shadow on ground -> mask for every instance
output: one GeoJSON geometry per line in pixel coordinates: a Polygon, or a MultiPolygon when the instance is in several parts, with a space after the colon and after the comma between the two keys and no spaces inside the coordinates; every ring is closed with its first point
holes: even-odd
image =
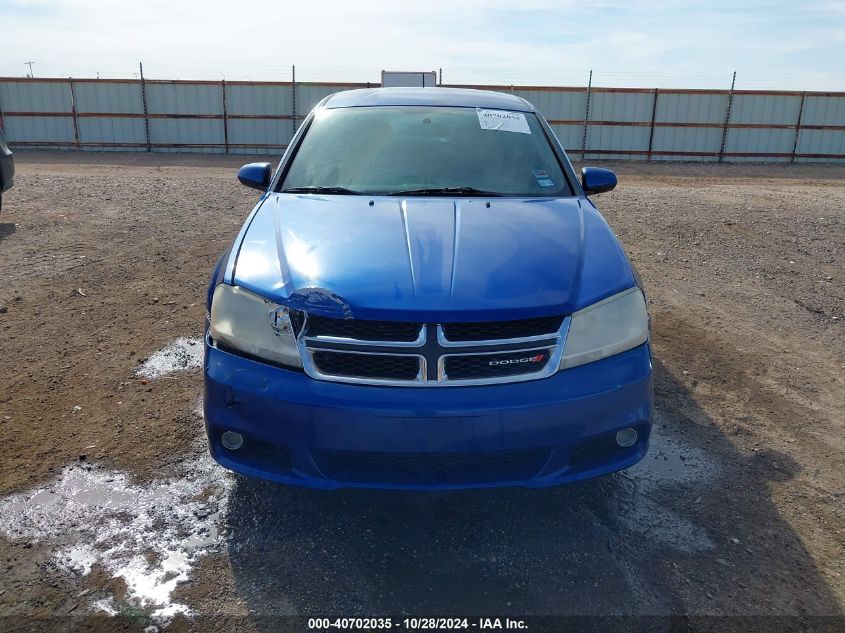
{"type": "MultiPolygon", "coordinates": [[[[693,614],[840,615],[839,607],[797,535],[779,515],[770,498],[768,483],[794,476],[796,466],[787,456],[772,452],[740,454],[697,407],[690,393],[657,363],[656,393],[659,412],[650,452],[641,464],[623,473],[593,481],[547,490],[510,489],[453,493],[403,493],[360,491],[315,492],[240,479],[230,498],[228,552],[238,594],[253,615],[422,615],[693,614]]],[[[271,620],[255,617],[259,628],[271,620]]]]}
{"type": "Polygon", "coordinates": [[[15,233],[16,229],[16,225],[13,223],[8,223],[0,222],[0,243],[6,238],[10,236],[15,233]]]}

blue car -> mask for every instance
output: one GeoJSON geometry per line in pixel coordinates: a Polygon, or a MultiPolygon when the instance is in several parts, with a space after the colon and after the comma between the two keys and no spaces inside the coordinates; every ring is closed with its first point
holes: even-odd
{"type": "Polygon", "coordinates": [[[615,236],[588,196],[615,188],[616,176],[606,169],[583,168],[580,180],[548,124],[530,103],[516,96],[484,91],[440,88],[347,90],[326,98],[308,115],[275,170],[269,163],[252,163],[239,170],[239,180],[263,193],[228,251],[220,258],[209,289],[205,357],[205,421],[211,454],[222,466],[245,475],[314,488],[363,487],[431,490],[499,486],[544,487],[606,474],[636,464],[647,452],[653,409],[649,318],[641,282],[615,236]]]}

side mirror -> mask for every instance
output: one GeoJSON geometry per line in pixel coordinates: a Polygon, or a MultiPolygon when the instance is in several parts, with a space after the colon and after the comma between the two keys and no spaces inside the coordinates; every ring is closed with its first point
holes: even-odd
{"type": "Polygon", "coordinates": [[[614,172],[607,169],[591,167],[585,167],[581,169],[582,175],[582,187],[586,195],[597,194],[613,190],[617,184],[617,179],[614,172]]]}
{"type": "Polygon", "coordinates": [[[238,173],[238,180],[245,186],[263,191],[267,189],[272,178],[272,167],[270,163],[250,163],[241,167],[238,173]]]}

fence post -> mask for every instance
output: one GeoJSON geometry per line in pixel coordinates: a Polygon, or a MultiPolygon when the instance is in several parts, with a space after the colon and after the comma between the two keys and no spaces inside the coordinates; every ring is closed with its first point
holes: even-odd
{"type": "Polygon", "coordinates": [[[592,77],[593,71],[590,69],[586,96],[585,115],[583,128],[581,154],[581,162],[585,161],[585,157],[586,145],[588,126],[590,106],[592,77]]]}
{"type": "Polygon", "coordinates": [[[721,144],[718,159],[719,163],[723,162],[730,120],[731,116],[732,104],[734,93],[736,75],[736,71],[734,71],[731,85],[724,123],[721,144]]]}
{"type": "Polygon", "coordinates": [[[151,147],[148,110],[147,101],[145,80],[143,72],[143,67],[142,62],[139,62],[140,76],[141,88],[143,107],[145,130],[145,135],[147,152],[151,152],[151,147]]]}
{"type": "Polygon", "coordinates": [[[804,106],[806,94],[806,91],[802,91],[797,122],[791,155],[790,163],[795,163],[797,149],[800,133],[803,115],[804,106]]]}
{"type": "Polygon", "coordinates": [[[650,162],[652,161],[653,144],[655,125],[658,96],[659,90],[655,87],[654,92],[653,106],[650,127],[649,143],[648,148],[647,161],[650,162]]]}
{"type": "Polygon", "coordinates": [[[73,80],[70,76],[69,79],[68,77],[71,99],[72,116],[74,133],[74,142],[78,150],[80,145],[78,122],[78,115],[76,102],[75,90],[73,80]]]}
{"type": "Polygon", "coordinates": [[[297,128],[297,117],[296,88],[295,65],[292,65],[292,125],[291,140],[295,136],[297,128]]]}
{"type": "Polygon", "coordinates": [[[226,83],[224,78],[221,83],[222,87],[222,104],[223,122],[224,144],[224,148],[225,154],[229,154],[228,125],[227,105],[226,88],[226,83]]]}

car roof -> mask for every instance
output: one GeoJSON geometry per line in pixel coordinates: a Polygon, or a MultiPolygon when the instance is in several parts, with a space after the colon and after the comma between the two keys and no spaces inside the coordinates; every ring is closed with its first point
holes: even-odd
{"type": "Polygon", "coordinates": [[[427,88],[379,88],[350,90],[336,93],[327,98],[323,105],[324,108],[340,108],[378,106],[411,106],[416,105],[439,106],[474,107],[529,112],[535,112],[534,107],[522,98],[509,94],[482,90],[436,87],[427,88]]]}

